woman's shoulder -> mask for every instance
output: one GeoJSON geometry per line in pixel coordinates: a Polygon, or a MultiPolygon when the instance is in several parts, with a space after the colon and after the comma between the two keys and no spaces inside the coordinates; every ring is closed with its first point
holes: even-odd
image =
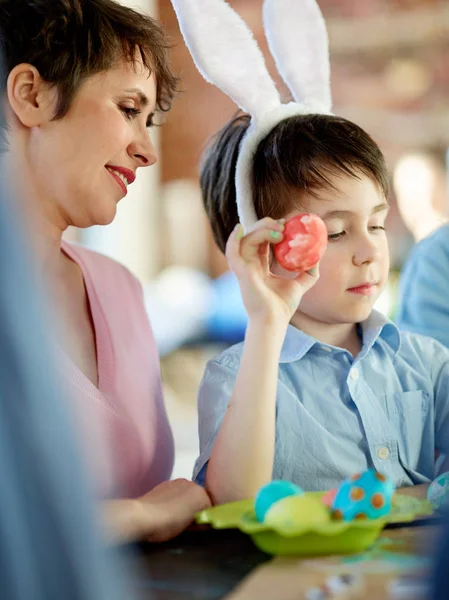
{"type": "Polygon", "coordinates": [[[141,286],[137,278],[132,274],[130,270],[119,262],[105,255],[81,245],[73,243],[63,242],[62,247],[65,252],[78,264],[83,272],[84,276],[89,276],[93,281],[96,288],[109,288],[112,286],[116,291],[124,291],[119,286],[124,286],[138,292],[140,296],[142,295],[141,286]]]}

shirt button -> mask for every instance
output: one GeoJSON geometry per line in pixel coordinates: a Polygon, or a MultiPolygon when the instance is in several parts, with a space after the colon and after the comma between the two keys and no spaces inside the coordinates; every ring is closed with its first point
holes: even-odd
{"type": "Polygon", "coordinates": [[[356,369],[355,367],[351,369],[349,374],[351,379],[353,380],[357,380],[359,376],[359,372],[357,368],[356,369]]]}
{"type": "Polygon", "coordinates": [[[388,448],[386,447],[380,447],[377,452],[378,457],[382,460],[386,460],[389,456],[390,453],[388,448]]]}

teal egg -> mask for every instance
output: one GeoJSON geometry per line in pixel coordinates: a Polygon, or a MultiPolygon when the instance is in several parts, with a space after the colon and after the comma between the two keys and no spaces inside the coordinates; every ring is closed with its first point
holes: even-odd
{"type": "Polygon", "coordinates": [[[434,508],[438,510],[442,509],[449,504],[449,472],[445,472],[436,478],[431,484],[428,489],[427,498],[434,508]]]}
{"type": "Polygon", "coordinates": [[[296,495],[302,495],[304,492],[300,487],[289,481],[278,480],[274,480],[260,488],[256,496],[254,509],[259,522],[263,522],[266,514],[273,504],[286,497],[296,495]]]}
{"type": "Polygon", "coordinates": [[[333,518],[337,520],[351,521],[355,519],[375,519],[383,517],[389,513],[391,509],[391,504],[394,491],[394,484],[392,480],[386,476],[377,472],[372,468],[360,474],[357,474],[343,482],[338,490],[331,507],[333,518]]]}

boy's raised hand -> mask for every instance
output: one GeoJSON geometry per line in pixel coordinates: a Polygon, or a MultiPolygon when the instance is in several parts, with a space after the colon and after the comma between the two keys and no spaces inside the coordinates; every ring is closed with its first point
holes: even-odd
{"type": "Polygon", "coordinates": [[[257,222],[244,236],[242,226],[238,224],[229,237],[226,248],[226,256],[230,267],[237,277],[239,281],[243,299],[249,318],[278,318],[285,319],[287,324],[297,309],[303,296],[316,282],[319,276],[318,265],[308,272],[300,274],[292,274],[292,278],[284,278],[273,274],[270,269],[270,244],[277,244],[283,240],[284,220],[279,221],[269,218],[265,218],[257,222]]]}

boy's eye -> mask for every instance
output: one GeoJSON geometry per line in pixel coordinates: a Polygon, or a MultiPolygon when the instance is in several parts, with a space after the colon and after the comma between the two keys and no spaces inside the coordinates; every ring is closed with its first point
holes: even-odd
{"type": "Polygon", "coordinates": [[[345,235],[347,233],[344,231],[343,231],[336,233],[332,234],[328,234],[328,241],[335,241],[339,239],[345,235]]]}

